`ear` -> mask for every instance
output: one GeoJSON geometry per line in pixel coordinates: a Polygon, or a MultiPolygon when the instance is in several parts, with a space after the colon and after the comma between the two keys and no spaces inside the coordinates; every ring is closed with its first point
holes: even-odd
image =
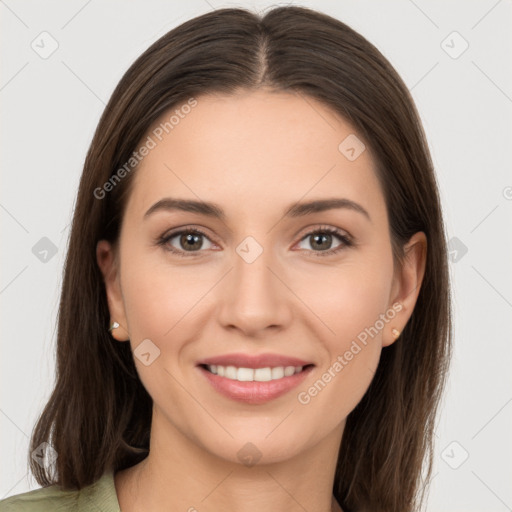
{"type": "Polygon", "coordinates": [[[97,263],[103,275],[106,291],[111,323],[116,322],[120,325],[111,331],[112,337],[119,341],[129,341],[129,335],[120,283],[119,261],[116,249],[112,245],[111,243],[105,240],[100,240],[97,244],[96,251],[97,263]]]}
{"type": "Polygon", "coordinates": [[[399,336],[394,329],[401,333],[411,316],[415,306],[421,287],[425,271],[427,248],[427,239],[425,233],[421,232],[417,232],[411,237],[409,241],[404,247],[404,261],[401,269],[398,269],[394,277],[389,307],[398,312],[394,318],[389,322],[388,327],[383,336],[382,343],[384,347],[393,344],[399,336]]]}

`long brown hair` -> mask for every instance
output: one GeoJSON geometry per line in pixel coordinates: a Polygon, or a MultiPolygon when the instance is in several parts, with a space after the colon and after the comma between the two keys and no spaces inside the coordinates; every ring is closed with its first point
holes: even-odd
{"type": "Polygon", "coordinates": [[[294,92],[317,99],[348,120],[369,143],[378,167],[378,177],[386,200],[395,264],[403,263],[402,247],[416,231],[424,231],[428,241],[425,275],[414,310],[398,341],[383,350],[377,371],[366,394],[347,419],[338,458],[333,493],[346,512],[360,510],[407,512],[421,505],[431,475],[435,419],[446,378],[452,343],[449,276],[444,228],[435,175],[424,133],[412,97],[393,67],[374,46],[344,23],[305,7],[277,7],[260,16],[245,9],[220,9],[190,20],[162,36],[138,58],[121,79],[100,120],[85,161],[70,234],[58,318],[56,386],[33,431],[30,451],[47,441],[59,455],[51,467],[42,467],[29,457],[30,469],[41,486],[58,484],[64,489],[81,488],[94,482],[108,469],[119,470],[132,466],[148,456],[153,401],[138,378],[129,343],[115,343],[108,332],[110,318],[102,275],[96,261],[96,243],[101,239],[117,242],[120,224],[135,171],[129,173],[101,198],[97,192],[130,158],[152,123],[170,108],[208,92],[229,93],[266,87],[278,91],[294,92]]]}

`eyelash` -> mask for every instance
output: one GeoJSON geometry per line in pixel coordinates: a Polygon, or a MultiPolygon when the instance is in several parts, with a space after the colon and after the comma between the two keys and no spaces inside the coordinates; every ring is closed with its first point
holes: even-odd
{"type": "MultiPolygon", "coordinates": [[[[335,248],[323,251],[311,251],[315,256],[322,257],[333,255],[348,247],[352,247],[355,243],[348,236],[338,229],[327,226],[323,226],[305,234],[300,240],[301,241],[315,234],[331,234],[336,236],[341,240],[342,244],[335,248]]],[[[197,251],[190,252],[188,255],[186,251],[177,250],[171,246],[167,245],[169,241],[179,235],[188,234],[201,235],[211,241],[208,235],[198,228],[186,228],[164,235],[157,240],[157,245],[162,247],[166,250],[181,257],[192,257],[196,255],[197,251]]]]}

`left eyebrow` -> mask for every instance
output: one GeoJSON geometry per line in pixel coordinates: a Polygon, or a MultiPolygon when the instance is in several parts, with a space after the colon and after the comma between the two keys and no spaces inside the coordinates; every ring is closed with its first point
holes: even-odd
{"type": "MultiPolygon", "coordinates": [[[[179,199],[167,197],[160,200],[151,206],[144,215],[144,219],[156,212],[161,210],[168,211],[176,210],[196,213],[221,220],[225,223],[226,215],[223,209],[218,205],[214,203],[202,201],[179,199]]],[[[371,222],[370,215],[364,207],[354,201],[344,198],[333,198],[292,204],[284,210],[283,216],[295,218],[304,216],[333,209],[349,209],[361,213],[371,222]]]]}
{"type": "Polygon", "coordinates": [[[349,199],[343,198],[334,198],[330,199],[309,201],[309,202],[297,203],[287,208],[284,213],[284,216],[291,217],[296,217],[303,216],[314,213],[321,212],[333,209],[349,209],[360,213],[366,217],[371,223],[371,217],[365,208],[359,204],[349,199]]]}

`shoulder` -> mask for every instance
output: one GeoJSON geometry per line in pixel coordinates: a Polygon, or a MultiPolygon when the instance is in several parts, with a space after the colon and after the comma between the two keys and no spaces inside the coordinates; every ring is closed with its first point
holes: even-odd
{"type": "Polygon", "coordinates": [[[0,512],[42,512],[48,510],[53,510],[56,512],[76,510],[76,506],[78,499],[78,495],[80,491],[61,491],[58,486],[53,485],[48,487],[37,489],[10,497],[0,501],[0,512]]]}
{"type": "Polygon", "coordinates": [[[91,511],[98,512],[120,512],[112,472],[106,472],[101,478],[94,483],[80,490],[63,490],[56,485],[37,489],[13,496],[0,501],[0,512],[87,512],[91,511]]]}

